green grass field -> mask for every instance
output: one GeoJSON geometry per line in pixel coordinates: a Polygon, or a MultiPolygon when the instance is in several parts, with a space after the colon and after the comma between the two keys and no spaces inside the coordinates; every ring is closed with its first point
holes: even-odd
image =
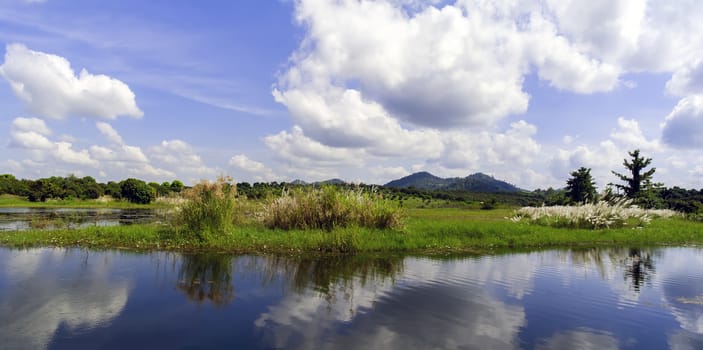
{"type": "Polygon", "coordinates": [[[514,211],[509,209],[483,210],[446,208],[442,209],[406,209],[405,226],[401,229],[339,228],[331,231],[317,230],[274,230],[255,224],[236,226],[227,232],[204,242],[182,238],[171,226],[145,225],[98,227],[46,231],[37,230],[6,232],[0,232],[0,244],[9,247],[62,246],[76,246],[105,249],[203,251],[246,253],[303,253],[393,252],[436,253],[476,252],[547,248],[552,247],[637,246],[703,244],[703,223],[690,221],[679,218],[653,220],[648,226],[641,228],[630,227],[599,230],[556,228],[523,223],[514,223],[506,219],[514,211]]]}

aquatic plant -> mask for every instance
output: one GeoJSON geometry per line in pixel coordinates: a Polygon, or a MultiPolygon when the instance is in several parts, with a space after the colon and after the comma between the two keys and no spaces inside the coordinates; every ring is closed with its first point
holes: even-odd
{"type": "Polygon", "coordinates": [[[398,228],[402,225],[400,209],[393,202],[386,200],[379,194],[372,191],[354,190],[342,190],[332,186],[322,186],[324,187],[305,190],[301,189],[292,191],[285,190],[281,196],[270,201],[265,207],[263,218],[264,224],[269,228],[289,230],[294,229],[321,229],[330,231],[336,228],[353,226],[375,228],[398,228]]]}
{"type": "Polygon", "coordinates": [[[612,203],[604,201],[573,206],[558,206],[524,207],[516,211],[510,220],[514,222],[525,222],[554,227],[585,228],[590,229],[616,228],[629,225],[638,226],[643,226],[649,223],[653,217],[669,218],[679,213],[671,210],[643,209],[632,204],[632,200],[622,199],[612,203]]]}

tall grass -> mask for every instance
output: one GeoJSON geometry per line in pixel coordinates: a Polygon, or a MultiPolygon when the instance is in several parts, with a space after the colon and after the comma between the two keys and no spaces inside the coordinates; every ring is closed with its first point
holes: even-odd
{"type": "Polygon", "coordinates": [[[224,234],[231,230],[237,218],[236,211],[236,184],[232,183],[230,178],[220,177],[214,183],[204,180],[184,192],[185,202],[176,209],[175,222],[178,234],[186,238],[194,238],[200,241],[207,241],[216,236],[224,234]]]}
{"type": "Polygon", "coordinates": [[[574,206],[523,207],[515,212],[514,216],[509,219],[514,222],[523,222],[534,223],[546,226],[593,229],[618,228],[630,225],[640,227],[648,224],[653,217],[669,218],[678,214],[673,210],[659,210],[643,209],[632,205],[632,200],[621,200],[614,203],[609,203],[605,201],[574,206]]]}
{"type": "Polygon", "coordinates": [[[359,190],[342,190],[332,186],[324,186],[320,188],[305,190],[285,191],[282,196],[272,200],[266,205],[263,215],[264,224],[267,228],[288,230],[297,229],[318,229],[330,231],[336,228],[341,228],[353,226],[384,229],[389,228],[393,229],[402,227],[401,213],[399,208],[392,202],[384,199],[377,193],[359,190]]]}

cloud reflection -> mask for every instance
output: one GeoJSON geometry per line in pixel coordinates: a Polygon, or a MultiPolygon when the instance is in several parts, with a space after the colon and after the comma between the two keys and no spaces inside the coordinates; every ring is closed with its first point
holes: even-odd
{"type": "Polygon", "coordinates": [[[61,249],[38,249],[26,251],[12,251],[5,255],[0,255],[0,265],[6,266],[8,275],[13,276],[14,281],[9,290],[0,301],[0,337],[3,341],[2,347],[9,349],[43,349],[48,347],[53,336],[60,327],[64,326],[70,329],[98,327],[109,323],[120,314],[127,302],[130,288],[126,281],[108,281],[109,259],[102,263],[90,263],[87,254],[78,274],[65,269],[76,268],[70,264],[61,264],[62,259],[73,259],[68,251],[61,249]],[[19,261],[23,262],[27,268],[17,265],[19,261]]]}

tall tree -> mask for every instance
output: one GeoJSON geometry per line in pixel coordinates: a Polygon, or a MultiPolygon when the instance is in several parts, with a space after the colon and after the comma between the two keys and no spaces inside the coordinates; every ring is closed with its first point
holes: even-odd
{"type": "Polygon", "coordinates": [[[634,150],[627,153],[631,156],[631,160],[625,159],[624,160],[623,164],[629,172],[631,176],[624,175],[613,171],[611,172],[626,184],[613,184],[619,189],[623,190],[626,196],[631,199],[636,199],[643,196],[644,192],[649,189],[650,185],[652,184],[651,179],[657,168],[652,168],[646,171],[643,170],[650,165],[652,158],[647,158],[641,157],[639,149],[634,150]]]}
{"type": "Polygon", "coordinates": [[[594,181],[590,173],[591,169],[589,168],[581,167],[570,174],[571,178],[567,180],[566,194],[572,203],[579,203],[592,202],[597,199],[597,194],[594,181]]]}

